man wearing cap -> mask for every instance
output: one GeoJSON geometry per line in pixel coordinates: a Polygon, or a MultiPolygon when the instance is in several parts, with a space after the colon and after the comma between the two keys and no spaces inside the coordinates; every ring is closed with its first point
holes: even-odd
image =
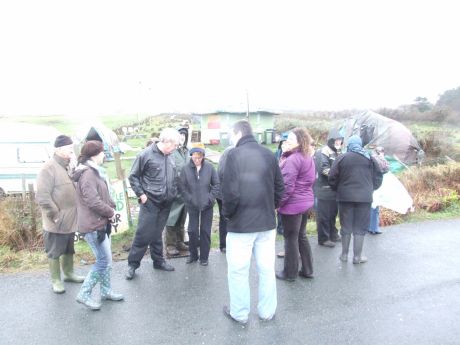
{"type": "MultiPolygon", "coordinates": [[[[173,203],[166,225],[166,231],[165,235],[166,245],[166,252],[169,257],[178,256],[179,254],[188,255],[188,246],[184,243],[185,231],[184,226],[187,214],[184,201],[179,193],[173,203]]],[[[187,147],[188,137],[188,128],[182,127],[178,129],[180,136],[179,147],[171,154],[175,162],[177,172],[179,177],[183,168],[190,159],[189,156],[189,151],[187,147]]]]}
{"type": "Polygon", "coordinates": [[[61,265],[64,276],[64,281],[79,283],[83,282],[84,278],[75,274],[73,265],[74,243],[75,232],[77,227],[76,198],[76,192],[75,187],[70,177],[69,164],[74,156],[73,143],[70,137],[63,135],[59,135],[55,141],[55,152],[53,157],[44,165],[39,173],[37,180],[37,194],[36,198],[42,212],[42,220],[44,232],[44,238],[45,250],[48,257],[53,290],[56,293],[64,293],[65,289],[61,277],[61,265]]]}
{"type": "Polygon", "coordinates": [[[128,271],[125,278],[130,280],[134,277],[136,268],[140,267],[140,263],[148,247],[150,247],[150,254],[153,261],[153,268],[165,271],[174,271],[174,267],[167,263],[163,255],[163,245],[162,234],[170,212],[171,206],[177,195],[177,174],[175,165],[171,153],[179,146],[179,132],[171,128],[162,129],[158,143],[153,143],[138,154],[130,172],[129,181],[131,186],[139,201],[140,210],[137,229],[128,258],[128,271]]]}

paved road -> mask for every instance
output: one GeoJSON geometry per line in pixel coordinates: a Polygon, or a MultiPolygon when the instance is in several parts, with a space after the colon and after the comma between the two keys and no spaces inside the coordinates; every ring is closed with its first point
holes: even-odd
{"type": "MultiPolygon", "coordinates": [[[[93,313],[74,301],[79,285],[66,284],[66,294],[56,295],[51,290],[46,272],[8,275],[0,275],[0,344],[125,344],[399,344],[460,344],[460,219],[447,221],[408,224],[385,228],[381,236],[367,236],[364,248],[370,262],[364,265],[343,264],[337,259],[341,246],[333,249],[316,246],[316,238],[311,239],[315,263],[315,280],[298,280],[292,283],[278,281],[278,308],[276,318],[270,322],[260,322],[255,312],[256,297],[253,293],[252,312],[249,323],[244,327],[229,321],[222,313],[222,306],[228,299],[225,256],[217,252],[210,254],[210,266],[186,265],[184,258],[170,261],[176,266],[176,272],[168,273],[152,269],[150,260],[145,260],[135,280],[128,282],[123,277],[127,262],[115,263],[113,283],[117,291],[125,294],[127,300],[121,303],[105,302],[101,311],[93,313]]],[[[256,278],[252,267],[251,284],[255,293],[256,278]]],[[[281,268],[283,260],[277,259],[277,268],[281,268]]],[[[82,274],[90,268],[81,267],[82,274]]]]}

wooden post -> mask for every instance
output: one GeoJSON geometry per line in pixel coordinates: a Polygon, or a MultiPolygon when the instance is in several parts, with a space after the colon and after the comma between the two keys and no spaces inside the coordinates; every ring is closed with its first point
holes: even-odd
{"type": "Polygon", "coordinates": [[[32,238],[36,238],[37,222],[36,216],[35,197],[35,193],[33,184],[28,184],[28,187],[30,199],[30,206],[31,222],[31,226],[32,238]]]}
{"type": "Polygon", "coordinates": [[[124,194],[127,213],[129,226],[132,226],[132,219],[130,209],[129,200],[127,192],[127,185],[125,179],[125,172],[121,165],[121,160],[120,153],[118,152],[114,152],[115,165],[116,169],[117,178],[122,181],[123,185],[124,194]]]}
{"type": "Polygon", "coordinates": [[[21,175],[22,183],[22,198],[24,204],[26,201],[26,179],[24,174],[21,175]]]}

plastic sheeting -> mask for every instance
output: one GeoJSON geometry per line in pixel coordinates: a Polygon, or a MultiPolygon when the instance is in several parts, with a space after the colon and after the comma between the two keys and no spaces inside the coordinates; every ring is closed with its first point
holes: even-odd
{"type": "Polygon", "coordinates": [[[406,214],[413,206],[413,200],[404,186],[394,174],[390,172],[383,175],[383,181],[381,187],[373,192],[373,202],[372,207],[374,208],[380,206],[390,209],[401,214],[406,214]]]}

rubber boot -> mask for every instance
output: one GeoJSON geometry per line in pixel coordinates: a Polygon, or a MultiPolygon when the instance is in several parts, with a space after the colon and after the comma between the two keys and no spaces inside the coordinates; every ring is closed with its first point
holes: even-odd
{"type": "Polygon", "coordinates": [[[354,253],[353,260],[353,264],[358,264],[367,262],[367,258],[366,257],[362,255],[362,252],[364,240],[364,235],[354,235],[353,247],[354,253]]]}
{"type": "Polygon", "coordinates": [[[167,226],[166,229],[165,235],[166,249],[166,254],[170,257],[179,255],[179,251],[176,247],[177,239],[177,234],[175,228],[171,226],[167,226]]]}
{"type": "Polygon", "coordinates": [[[351,237],[351,234],[345,234],[341,236],[342,248],[342,253],[339,259],[344,262],[347,262],[348,258],[348,254],[351,237]]]}
{"type": "Polygon", "coordinates": [[[178,232],[177,235],[177,240],[176,247],[179,251],[184,252],[188,251],[189,249],[189,247],[184,243],[185,235],[185,231],[184,227],[181,227],[178,232]]]}
{"type": "Polygon", "coordinates": [[[103,300],[120,301],[124,299],[124,296],[121,294],[117,294],[112,291],[111,284],[111,268],[108,268],[101,277],[101,297],[103,300]]]}
{"type": "Polygon", "coordinates": [[[60,265],[59,258],[57,259],[49,259],[49,267],[50,271],[53,290],[55,293],[60,294],[65,292],[65,289],[62,281],[61,280],[61,270],[60,265]]]}
{"type": "Polygon", "coordinates": [[[101,280],[101,276],[98,272],[90,271],[86,277],[81,287],[76,299],[78,302],[83,304],[92,310],[98,310],[101,308],[101,304],[95,301],[91,298],[91,294],[92,290],[97,283],[101,280]]]}
{"type": "Polygon", "coordinates": [[[67,282],[82,283],[86,277],[77,275],[74,272],[74,267],[73,254],[65,254],[60,257],[61,265],[64,276],[64,281],[67,282]]]}

